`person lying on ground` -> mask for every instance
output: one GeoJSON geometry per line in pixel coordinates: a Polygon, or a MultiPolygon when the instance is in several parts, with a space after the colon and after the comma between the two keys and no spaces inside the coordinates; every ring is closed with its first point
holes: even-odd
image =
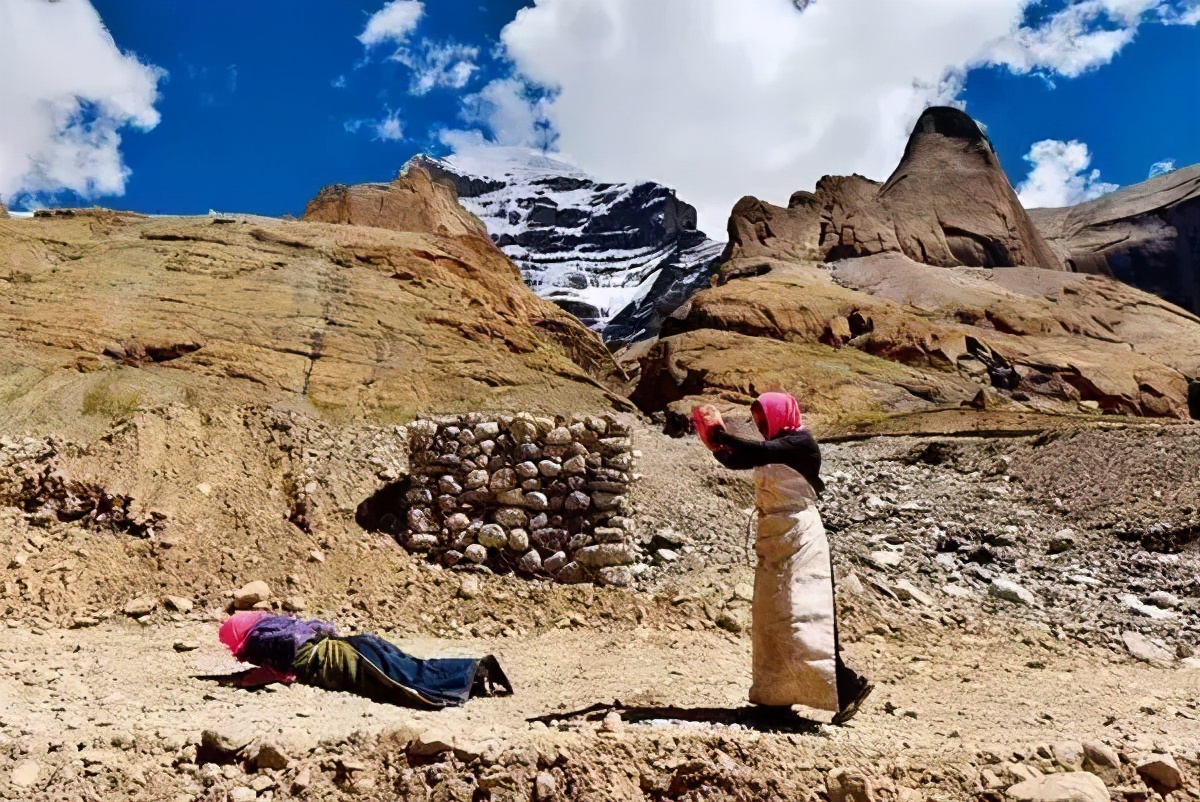
{"type": "Polygon", "coordinates": [[[874,686],[842,662],[838,640],[831,553],[816,502],[824,486],[820,478],[821,457],[818,443],[803,424],[797,399],[786,393],[763,393],[750,409],[763,441],[744,439],[728,433],[719,412],[709,404],[692,410],[698,435],[722,465],[733,470],[754,469],[758,520],[756,544],[757,561],[752,609],[753,682],[749,694],[751,703],[766,706],[801,705],[834,712],[833,723],[840,724],[852,718],[874,686]]]}
{"type": "Polygon", "coordinates": [[[419,659],[412,657],[393,644],[373,634],[339,636],[334,625],[318,620],[305,620],[264,612],[236,612],[220,626],[219,637],[237,660],[258,666],[237,679],[242,688],[297,681],[330,690],[355,693],[379,702],[432,709],[461,705],[474,696],[512,695],[513,688],[495,657],[419,659]]]}

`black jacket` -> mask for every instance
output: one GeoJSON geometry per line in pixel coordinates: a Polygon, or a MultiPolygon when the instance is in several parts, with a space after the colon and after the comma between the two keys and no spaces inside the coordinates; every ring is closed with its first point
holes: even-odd
{"type": "Polygon", "coordinates": [[[714,453],[719,462],[726,467],[735,470],[744,470],[772,464],[782,464],[792,468],[804,476],[816,492],[823,492],[824,484],[820,478],[821,457],[818,444],[809,431],[804,431],[785,434],[768,441],[749,440],[734,436],[722,429],[713,434],[713,441],[720,447],[714,453]]]}

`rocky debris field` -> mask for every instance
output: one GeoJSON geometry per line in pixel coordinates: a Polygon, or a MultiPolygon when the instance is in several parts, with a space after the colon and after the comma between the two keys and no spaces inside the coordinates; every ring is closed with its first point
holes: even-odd
{"type": "MultiPolygon", "coordinates": [[[[846,658],[873,677],[878,688],[850,726],[837,728],[800,718],[766,721],[743,713],[750,666],[748,528],[754,493],[749,476],[721,469],[694,438],[670,439],[629,418],[631,448],[642,453],[627,497],[630,536],[648,562],[631,587],[581,585],[436,563],[354,523],[356,504],[409,471],[401,430],[331,433],[300,415],[262,417],[279,457],[265,490],[253,461],[202,476],[185,473],[198,501],[238,505],[231,483],[267,500],[291,536],[287,550],[255,552],[252,528],[202,530],[222,559],[209,561],[178,527],[196,511],[163,501],[164,521],[151,536],[38,513],[41,505],[0,508],[6,647],[0,659],[0,799],[312,799],[780,799],[877,800],[1197,798],[1200,701],[1196,517],[1200,504],[1200,439],[1195,425],[1131,425],[1011,438],[903,437],[825,444],[821,508],[833,543],[846,658]],[[347,631],[378,631],[418,654],[497,654],[518,693],[432,714],[299,686],[250,692],[196,677],[238,669],[215,641],[216,626],[230,607],[300,611],[335,621],[347,631]],[[308,529],[287,518],[304,499],[308,529]],[[93,585],[88,570],[109,572],[112,586],[93,585]]],[[[182,416],[173,428],[177,471],[205,458],[178,445],[195,423],[182,416]]],[[[45,445],[9,437],[10,466],[38,459],[45,445]]],[[[58,469],[73,477],[84,462],[61,442],[58,469]]],[[[250,415],[221,433],[258,432],[250,415]]],[[[142,449],[155,427],[139,423],[142,449]]]]}

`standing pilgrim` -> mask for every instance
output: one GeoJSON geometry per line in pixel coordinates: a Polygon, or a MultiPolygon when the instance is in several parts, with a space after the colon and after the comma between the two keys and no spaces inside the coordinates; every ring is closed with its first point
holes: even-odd
{"type": "Polygon", "coordinates": [[[802,705],[835,713],[832,723],[839,724],[851,719],[874,686],[842,662],[838,642],[832,566],[829,545],[815,501],[824,486],[819,476],[821,461],[819,446],[803,424],[797,399],[786,393],[763,393],[750,409],[764,441],[747,440],[727,433],[719,412],[707,404],[692,411],[700,437],[724,466],[736,470],[754,469],[758,520],[756,550],[758,558],[752,611],[753,681],[749,696],[751,703],[766,706],[802,705]]]}

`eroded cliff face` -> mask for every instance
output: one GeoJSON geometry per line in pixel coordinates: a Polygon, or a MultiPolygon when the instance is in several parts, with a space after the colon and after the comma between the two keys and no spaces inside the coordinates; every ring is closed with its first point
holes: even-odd
{"type": "Polygon", "coordinates": [[[1103,276],[1072,271],[1051,249],[1020,205],[979,126],[957,110],[931,109],[920,119],[900,166],[883,185],[858,176],[823,178],[815,192],[797,192],[786,210],[746,197],[735,206],[729,222],[730,246],[714,287],[697,293],[662,326],[662,341],[641,352],[639,382],[632,398],[644,410],[681,409],[700,396],[740,403],[765,390],[782,389],[799,393],[819,419],[867,420],[882,413],[981,410],[1006,414],[1073,414],[1093,412],[1186,418],[1196,410],[1189,403],[1189,384],[1200,378],[1200,319],[1159,298],[1103,276]]]}
{"type": "Polygon", "coordinates": [[[1156,295],[1194,313],[1200,313],[1200,165],[1193,165],[1111,193],[1091,202],[1060,209],[1034,209],[1029,213],[1058,255],[1070,269],[1079,272],[1112,275],[1124,282],[1156,295]]]}

